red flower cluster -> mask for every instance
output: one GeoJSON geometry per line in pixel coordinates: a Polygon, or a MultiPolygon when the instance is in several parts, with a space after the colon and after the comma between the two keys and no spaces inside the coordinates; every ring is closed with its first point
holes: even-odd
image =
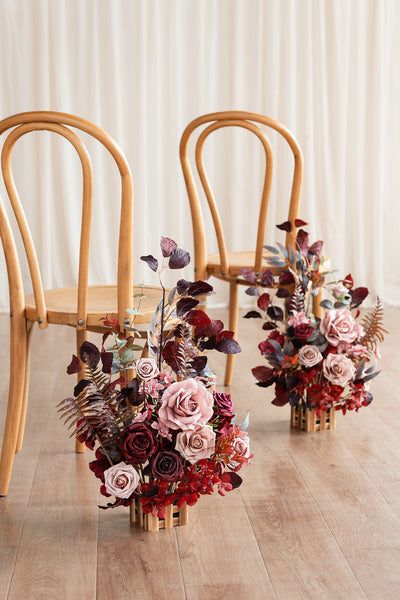
{"type": "MultiPolygon", "coordinates": [[[[212,287],[208,282],[179,279],[175,287],[168,292],[163,285],[159,308],[155,311],[148,334],[149,357],[135,357],[135,352],[142,352],[142,347],[135,343],[134,317],[140,314],[140,306],[127,312],[133,315],[130,325],[125,321],[123,326],[111,316],[103,323],[111,329],[103,337],[101,351],[91,342],[83,342],[78,357],[74,357],[67,370],[70,374],[82,371],[84,376],[74,388],[74,396],[59,403],[61,415],[67,425],[74,424],[76,437],[93,450],[97,446],[95,458],[88,466],[101,482],[100,492],[107,497],[114,496],[115,500],[106,507],[129,505],[139,497],[144,512],[165,517],[166,506],[175,503],[180,507],[186,503],[192,506],[202,494],[211,494],[216,490],[222,495],[239,486],[242,481],[237,472],[243,465],[250,463],[248,435],[233,423],[234,417],[233,402],[228,394],[214,393],[215,376],[207,365],[206,350],[215,350],[228,354],[240,353],[240,347],[233,337],[233,332],[225,330],[222,321],[210,319],[204,311],[196,308],[200,302],[199,298],[212,292],[212,287]],[[122,377],[112,375],[128,369],[133,376],[128,384],[122,377]],[[105,341],[111,337],[114,343],[105,349],[105,341]]],[[[160,278],[165,268],[176,269],[186,267],[191,257],[170,238],[161,238],[162,263],[151,255],[141,257],[160,278]]]]}
{"type": "MultiPolygon", "coordinates": [[[[301,405],[315,410],[318,415],[331,409],[346,411],[359,409],[373,401],[369,389],[369,381],[379,373],[374,366],[379,357],[378,342],[383,341],[382,306],[378,298],[374,309],[358,322],[360,314],[359,307],[368,294],[368,289],[364,287],[353,288],[354,282],[350,273],[343,280],[326,284],[325,279],[328,273],[321,255],[322,242],[309,243],[307,232],[301,229],[297,233],[295,248],[265,246],[270,252],[269,262],[271,267],[262,273],[259,282],[254,272],[248,269],[242,271],[242,277],[254,286],[246,291],[253,296],[258,296],[257,307],[266,314],[262,329],[269,332],[268,337],[257,345],[269,366],[256,366],[252,371],[260,387],[275,386],[275,399],[271,402],[279,407],[289,403],[293,406],[301,405]],[[320,288],[327,289],[332,297],[323,300],[320,304],[326,310],[320,319],[312,313],[313,299],[318,296],[320,288]],[[287,317],[281,307],[274,304],[275,298],[283,299],[287,317]],[[262,291],[263,287],[273,288],[269,295],[262,291]],[[289,283],[291,288],[285,288],[289,283]]],[[[277,227],[288,232],[307,223],[297,220],[293,224],[288,221],[277,227]]],[[[249,318],[262,318],[260,311],[252,310],[244,317],[249,318]]]]}

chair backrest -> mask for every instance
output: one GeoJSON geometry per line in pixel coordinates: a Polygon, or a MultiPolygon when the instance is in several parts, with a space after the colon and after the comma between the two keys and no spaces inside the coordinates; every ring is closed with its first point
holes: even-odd
{"type": "MultiPolygon", "coordinates": [[[[225,273],[229,273],[229,264],[224,233],[219,213],[204,166],[203,157],[203,149],[205,141],[211,133],[224,127],[238,127],[246,129],[256,135],[261,142],[265,155],[265,173],[259,215],[257,234],[255,242],[255,260],[254,269],[257,273],[261,273],[261,268],[264,239],[273,172],[273,156],[271,144],[261,125],[274,130],[281,134],[288,144],[293,154],[294,160],[294,167],[290,201],[288,209],[288,220],[293,222],[298,216],[303,170],[303,160],[300,146],[292,134],[280,123],[266,116],[243,111],[223,111],[204,115],[193,120],[186,128],[182,136],[180,146],[180,157],[191,209],[194,239],[195,263],[198,271],[204,272],[207,254],[205,229],[198,191],[193,174],[188,153],[189,140],[192,136],[198,139],[195,145],[195,159],[197,170],[210,210],[215,230],[222,268],[225,273]]],[[[287,234],[286,245],[294,246],[296,233],[295,230],[287,234]]]]}
{"type": "MultiPolygon", "coordinates": [[[[121,178],[121,209],[118,254],[117,289],[118,301],[118,317],[122,323],[126,315],[126,309],[132,306],[133,264],[133,183],[130,168],[124,155],[114,140],[103,130],[85,119],[69,114],[50,111],[35,111],[16,114],[0,121],[0,135],[10,130],[4,140],[1,156],[1,168],[6,189],[13,209],[24,246],[30,274],[40,327],[47,327],[46,309],[42,282],[37,257],[28,223],[14,181],[11,162],[12,152],[18,139],[33,131],[47,131],[56,133],[69,141],[75,149],[79,157],[82,168],[83,180],[82,213],[80,241],[78,284],[77,317],[77,329],[84,329],[86,325],[90,234],[91,228],[93,185],[93,172],[90,158],[85,145],[72,128],[88,134],[100,142],[114,159],[121,178]]],[[[4,205],[0,197],[0,234],[5,254],[9,285],[11,311],[23,309],[24,295],[20,264],[13,235],[4,205]]]]}

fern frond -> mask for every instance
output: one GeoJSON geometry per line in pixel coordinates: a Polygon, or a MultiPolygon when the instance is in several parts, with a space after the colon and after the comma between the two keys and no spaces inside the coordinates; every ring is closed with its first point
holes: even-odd
{"type": "Polygon", "coordinates": [[[377,298],[375,307],[363,317],[361,323],[364,329],[365,334],[361,341],[363,345],[369,348],[373,348],[378,341],[381,342],[384,340],[384,334],[389,332],[383,327],[383,306],[378,296],[377,298]]]}
{"type": "Polygon", "coordinates": [[[303,312],[305,309],[305,296],[301,282],[299,276],[293,273],[295,278],[295,289],[290,299],[289,310],[292,311],[303,312]]]}

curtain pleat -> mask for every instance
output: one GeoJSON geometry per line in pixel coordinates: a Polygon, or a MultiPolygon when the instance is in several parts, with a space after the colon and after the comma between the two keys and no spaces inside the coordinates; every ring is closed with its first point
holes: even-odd
{"type": "MultiPolygon", "coordinates": [[[[111,134],[124,151],[133,171],[135,188],[134,234],[135,280],[156,283],[138,256],[157,252],[160,235],[171,237],[188,250],[193,248],[190,214],[178,153],[180,136],[189,121],[204,113],[232,109],[263,113],[281,121],[293,132],[303,149],[305,166],[301,214],[308,223],[313,238],[325,241],[325,251],[341,277],[351,272],[358,285],[366,285],[387,303],[400,305],[399,242],[398,232],[400,187],[398,162],[400,131],[400,2],[394,0],[165,0],[0,0],[0,119],[24,110],[55,110],[73,113],[93,121],[111,134]]],[[[15,150],[16,180],[32,230],[47,287],[74,285],[77,274],[79,233],[77,225],[81,209],[81,177],[79,164],[67,142],[55,140],[51,134],[33,134],[15,150]]],[[[227,240],[234,250],[248,249],[255,232],[264,162],[258,143],[246,132],[218,132],[205,150],[209,172],[227,229],[227,240]],[[223,156],[227,146],[232,155],[223,156]]],[[[91,257],[91,283],[114,283],[119,203],[119,180],[107,157],[96,144],[88,143],[97,164],[91,257]]],[[[289,156],[286,148],[270,135],[277,157],[268,228],[268,243],[281,239],[274,225],[285,219],[290,189],[291,164],[282,166],[289,156]]],[[[4,260],[0,255],[0,310],[8,310],[7,278],[4,260]]],[[[29,292],[26,265],[23,274],[29,292]]],[[[210,250],[217,248],[211,235],[210,250]]]]}

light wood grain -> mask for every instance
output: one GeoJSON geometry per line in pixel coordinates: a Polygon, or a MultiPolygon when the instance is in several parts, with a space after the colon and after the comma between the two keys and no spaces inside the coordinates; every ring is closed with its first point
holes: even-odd
{"type": "MultiPolygon", "coordinates": [[[[374,402],[357,414],[337,415],[336,430],[308,433],[290,429],[290,408],[271,406],[272,390],[256,387],[249,369],[262,362],[256,346],[263,336],[258,323],[239,319],[238,338],[244,350],[238,356],[231,390],[240,423],[250,407],[251,451],[255,453],[252,465],[240,471],[244,484],[223,498],[218,495],[201,497],[197,505],[189,509],[189,525],[151,533],[129,523],[129,510],[122,508],[105,511],[96,508],[107,500],[99,495],[98,482],[86,466],[92,454],[76,455],[55,410],[56,403],[71,393],[75,377],[66,375],[65,368],[75,347],[75,329],[49,326],[46,337],[35,327],[32,338],[31,392],[24,446],[16,457],[9,497],[0,499],[0,600],[65,598],[163,600],[275,599],[280,600],[396,600],[400,595],[400,425],[397,386],[399,368],[394,359],[397,335],[389,335],[382,347],[382,373],[373,383],[374,402]]],[[[0,359],[7,373],[8,359],[8,317],[0,314],[0,359]]],[[[386,310],[385,325],[391,331],[400,333],[400,310],[386,310]]],[[[0,378],[0,427],[4,420],[8,381],[0,378]]],[[[225,369],[225,356],[209,354],[209,361],[221,379],[225,369]]],[[[227,313],[216,309],[211,316],[226,320],[227,313]]]]}

